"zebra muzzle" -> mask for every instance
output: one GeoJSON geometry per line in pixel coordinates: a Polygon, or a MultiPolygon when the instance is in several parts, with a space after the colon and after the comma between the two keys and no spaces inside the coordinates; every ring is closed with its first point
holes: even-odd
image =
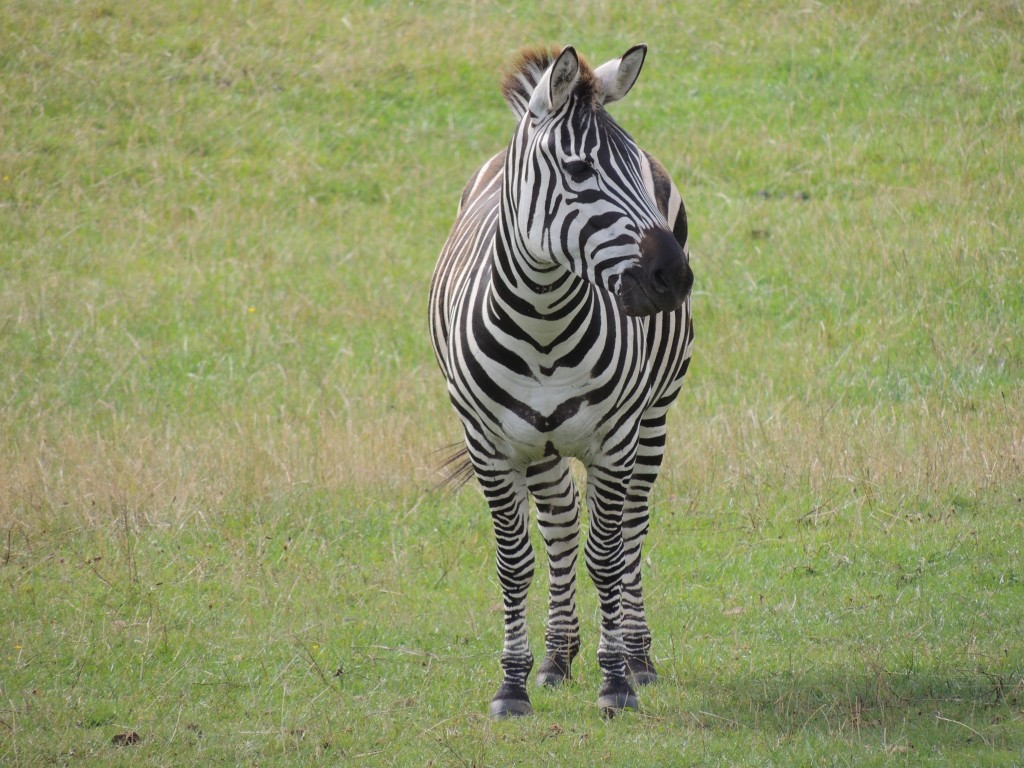
{"type": "Polygon", "coordinates": [[[634,316],[644,316],[678,309],[690,293],[694,278],[685,253],[672,233],[663,229],[651,229],[646,232],[640,242],[640,259],[638,264],[626,270],[622,275],[618,293],[619,303],[625,313],[634,316]]]}

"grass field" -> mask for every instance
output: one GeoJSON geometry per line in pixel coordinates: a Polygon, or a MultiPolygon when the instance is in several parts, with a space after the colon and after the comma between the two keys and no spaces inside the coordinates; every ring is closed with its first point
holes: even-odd
{"type": "MultiPolygon", "coordinates": [[[[570,4],[206,2],[0,0],[0,765],[219,765],[1024,766],[1024,9],[1020,2],[578,2],[570,4]],[[651,49],[640,83],[613,114],[676,177],[690,212],[697,347],[688,382],[671,416],[669,449],[647,548],[648,600],[662,681],[642,694],[642,711],[606,722],[597,717],[596,598],[583,577],[584,647],[573,686],[533,694],[536,717],[491,724],[485,707],[498,682],[501,623],[489,519],[476,489],[439,493],[436,450],[459,437],[426,336],[426,288],[465,178],[508,139],[514,126],[497,89],[501,69],[522,44],[570,43],[598,63],[643,40],[651,49]]],[[[543,569],[530,602],[535,653],[542,639],[543,569]]]]}

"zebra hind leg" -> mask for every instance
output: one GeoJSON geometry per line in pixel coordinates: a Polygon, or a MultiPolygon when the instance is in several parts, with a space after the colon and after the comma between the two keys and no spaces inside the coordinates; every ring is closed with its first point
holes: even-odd
{"type": "Polygon", "coordinates": [[[547,458],[530,468],[527,478],[528,486],[537,503],[538,523],[545,542],[549,565],[549,603],[545,639],[545,655],[536,674],[537,684],[544,686],[557,686],[571,680],[571,665],[580,648],[578,615],[576,605],[576,569],[579,547],[580,499],[566,459],[555,456],[547,458]]]}

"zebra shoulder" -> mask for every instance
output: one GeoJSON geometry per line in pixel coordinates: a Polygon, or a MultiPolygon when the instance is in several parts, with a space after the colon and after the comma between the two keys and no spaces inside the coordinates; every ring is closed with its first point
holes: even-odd
{"type": "Polygon", "coordinates": [[[470,177],[461,194],[458,212],[463,211],[470,202],[481,195],[497,181],[499,185],[507,150],[501,151],[486,162],[470,177]]]}

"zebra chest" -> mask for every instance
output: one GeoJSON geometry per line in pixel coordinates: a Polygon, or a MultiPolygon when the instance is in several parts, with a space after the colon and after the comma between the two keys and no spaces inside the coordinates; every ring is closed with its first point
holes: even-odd
{"type": "Polygon", "coordinates": [[[629,370],[616,369],[600,371],[579,368],[546,370],[540,364],[532,366],[529,375],[517,375],[499,367],[492,371],[491,382],[500,386],[502,394],[490,410],[489,428],[494,443],[510,457],[528,463],[553,450],[562,455],[583,458],[600,453],[611,429],[621,427],[622,418],[633,411],[638,420],[646,400],[641,365],[629,370]]]}

